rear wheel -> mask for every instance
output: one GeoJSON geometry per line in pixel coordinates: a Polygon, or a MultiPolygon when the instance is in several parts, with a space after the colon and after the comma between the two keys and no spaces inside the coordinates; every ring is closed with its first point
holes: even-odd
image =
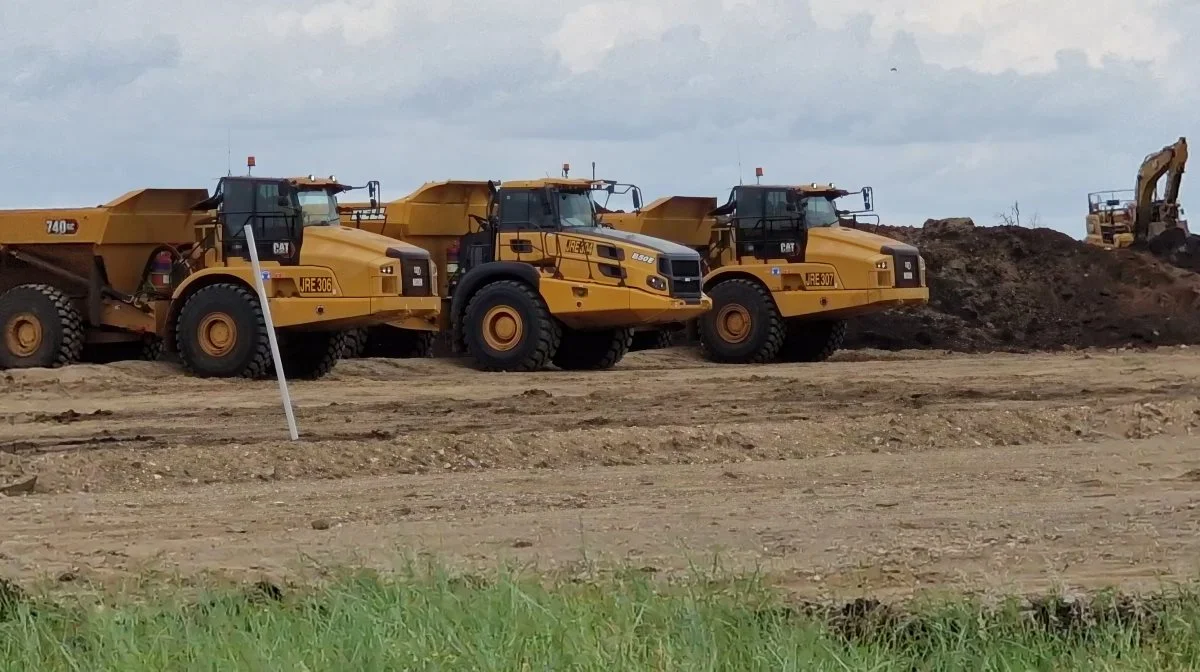
{"type": "Polygon", "coordinates": [[[500,280],[485,286],[472,296],[463,313],[464,339],[469,353],[481,369],[495,371],[533,371],[543,369],[558,350],[562,337],[562,327],[552,316],[541,297],[529,286],[516,281],[500,280]]]}
{"type": "Polygon", "coordinates": [[[427,358],[432,356],[436,334],[431,331],[422,331],[398,328],[385,325],[373,327],[368,331],[369,335],[363,356],[399,359],[418,358],[427,358]]]}
{"type": "Polygon", "coordinates": [[[629,328],[590,331],[581,331],[570,329],[564,329],[561,343],[552,360],[557,367],[566,370],[599,370],[613,368],[628,352],[634,337],[633,330],[629,328]]]}
{"type": "Polygon", "coordinates": [[[256,296],[248,288],[230,283],[219,283],[202,288],[186,300],[177,320],[176,342],[181,362],[186,370],[200,377],[231,377],[260,378],[269,373],[272,363],[269,338],[262,309],[256,296]]]}
{"type": "Polygon", "coordinates": [[[774,360],[781,348],[784,336],[784,322],[769,292],[757,283],[741,278],[720,282],[708,292],[713,302],[713,308],[700,319],[699,330],[701,348],[708,358],[721,363],[764,363],[774,360]]]}
{"type": "Polygon", "coordinates": [[[346,331],[288,331],[280,334],[280,357],[286,377],[294,379],[315,379],[323,377],[332,371],[346,346],[346,331]]]}
{"type": "Polygon", "coordinates": [[[55,368],[79,362],[84,340],[82,318],[72,302],[62,291],[50,285],[30,284],[14,287],[0,295],[0,326],[2,330],[3,346],[0,350],[0,368],[55,368]]]}
{"type": "Polygon", "coordinates": [[[780,360],[788,362],[818,362],[827,360],[842,346],[847,330],[847,322],[843,320],[814,320],[812,321],[790,321],[786,326],[787,331],[780,354],[780,360]]]}

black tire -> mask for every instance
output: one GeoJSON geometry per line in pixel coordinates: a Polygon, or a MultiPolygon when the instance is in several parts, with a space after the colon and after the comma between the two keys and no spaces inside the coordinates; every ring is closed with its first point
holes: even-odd
{"type": "Polygon", "coordinates": [[[279,336],[280,357],[286,378],[301,380],[314,380],[325,376],[333,370],[346,347],[346,331],[291,331],[281,332],[279,336]]]}
{"type": "Polygon", "coordinates": [[[783,347],[780,352],[779,359],[786,362],[824,362],[841,348],[847,331],[847,322],[843,320],[815,320],[803,321],[793,320],[786,325],[786,334],[783,347]]]}
{"type": "Polygon", "coordinates": [[[370,328],[364,356],[397,359],[424,358],[432,357],[436,333],[431,331],[423,331],[397,328],[385,325],[370,328]]]}
{"type": "Polygon", "coordinates": [[[564,328],[560,345],[552,359],[553,364],[563,370],[600,370],[612,368],[629,352],[634,336],[633,328],[608,329],[593,331],[580,331],[564,328]]]}
{"type": "Polygon", "coordinates": [[[740,364],[765,363],[775,360],[782,346],[785,330],[784,322],[772,297],[765,287],[753,281],[737,278],[720,282],[708,292],[713,302],[713,308],[699,319],[700,345],[705,356],[715,362],[740,364]],[[717,326],[717,320],[724,319],[726,308],[731,310],[740,306],[743,318],[749,317],[749,326],[743,338],[736,340],[722,338],[717,326]]]}
{"type": "Polygon", "coordinates": [[[28,284],[14,287],[0,295],[0,330],[4,331],[0,339],[0,369],[41,368],[56,368],[76,363],[80,360],[84,342],[84,331],[82,318],[69,297],[56,287],[44,284],[28,284]]]}
{"type": "Polygon", "coordinates": [[[518,281],[500,280],[487,285],[474,294],[463,312],[462,319],[467,350],[479,368],[489,371],[534,371],[544,369],[558,350],[562,337],[562,326],[550,313],[543,300],[532,288],[518,281]],[[506,307],[520,317],[521,331],[514,344],[505,350],[490,347],[484,338],[485,319],[490,310],[506,307]]]}
{"type": "Polygon", "coordinates": [[[185,370],[199,377],[227,377],[262,378],[271,372],[272,362],[269,337],[261,305],[253,292],[244,286],[230,283],[220,283],[201,288],[188,298],[180,311],[176,324],[176,340],[180,361],[185,370]],[[201,343],[200,330],[207,317],[221,313],[229,318],[236,330],[235,342],[226,351],[206,352],[201,343]]]}
{"type": "Polygon", "coordinates": [[[345,348],[341,354],[341,359],[355,359],[364,356],[366,351],[370,332],[369,328],[357,328],[346,331],[346,344],[345,348]]]}
{"type": "Polygon", "coordinates": [[[655,329],[657,330],[638,331],[633,334],[632,342],[630,347],[630,351],[634,351],[655,350],[667,348],[673,344],[672,333],[664,329],[655,329]]]}

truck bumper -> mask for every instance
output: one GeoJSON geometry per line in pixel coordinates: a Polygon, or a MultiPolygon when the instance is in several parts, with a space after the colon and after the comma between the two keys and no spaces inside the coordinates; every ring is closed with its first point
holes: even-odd
{"type": "Polygon", "coordinates": [[[889,288],[877,289],[821,291],[804,290],[775,292],[774,296],[782,316],[787,318],[819,315],[840,318],[846,318],[873,313],[904,306],[926,304],[929,299],[929,287],[899,289],[889,288]]]}
{"type": "Polygon", "coordinates": [[[708,312],[712,307],[712,300],[706,296],[694,302],[662,296],[614,285],[583,284],[543,278],[539,288],[551,312],[568,327],[578,329],[632,327],[646,325],[683,322],[708,312]]]}
{"type": "Polygon", "coordinates": [[[393,324],[407,328],[435,329],[441,310],[441,297],[376,296],[372,297],[338,298],[275,298],[270,301],[273,322],[278,327],[309,327],[319,329],[347,329],[385,324],[393,324]]]}

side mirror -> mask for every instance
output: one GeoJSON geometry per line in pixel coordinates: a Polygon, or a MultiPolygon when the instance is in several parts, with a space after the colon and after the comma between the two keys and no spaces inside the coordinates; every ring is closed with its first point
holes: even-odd
{"type": "Polygon", "coordinates": [[[866,211],[873,211],[873,192],[872,188],[868,186],[863,188],[863,197],[864,207],[866,211]]]}
{"type": "Polygon", "coordinates": [[[634,210],[637,211],[641,210],[642,204],[642,200],[640,194],[640,190],[635,188],[632,194],[632,198],[634,210]]]}

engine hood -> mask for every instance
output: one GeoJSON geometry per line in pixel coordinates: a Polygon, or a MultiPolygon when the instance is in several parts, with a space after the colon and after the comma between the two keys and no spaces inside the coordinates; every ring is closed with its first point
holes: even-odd
{"type": "Polygon", "coordinates": [[[428,252],[413,245],[375,233],[356,228],[332,226],[308,227],[303,233],[305,241],[316,239],[335,245],[352,248],[376,256],[410,257],[429,258],[428,252]]]}
{"type": "Polygon", "coordinates": [[[691,248],[659,238],[646,235],[602,227],[588,227],[570,230],[584,235],[641,246],[662,254],[698,258],[699,254],[691,248]]]}
{"type": "Polygon", "coordinates": [[[861,230],[839,227],[812,228],[808,231],[810,243],[817,239],[840,245],[860,248],[864,251],[875,254],[889,254],[896,252],[918,254],[917,248],[894,239],[861,230]]]}

